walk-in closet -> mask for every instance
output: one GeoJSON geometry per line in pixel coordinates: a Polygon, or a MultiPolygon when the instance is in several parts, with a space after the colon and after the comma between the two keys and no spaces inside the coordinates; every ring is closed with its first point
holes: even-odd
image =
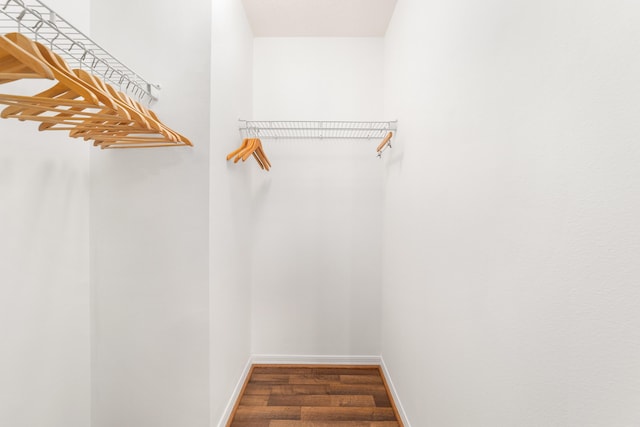
{"type": "Polygon", "coordinates": [[[0,0],[0,427],[540,427],[624,427],[640,425],[640,169],[640,6],[633,1],[309,0],[0,0]]]}

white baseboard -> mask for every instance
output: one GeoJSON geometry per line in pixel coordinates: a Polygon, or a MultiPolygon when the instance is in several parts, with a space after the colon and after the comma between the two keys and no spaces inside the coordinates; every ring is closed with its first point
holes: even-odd
{"type": "Polygon", "coordinates": [[[388,387],[394,401],[399,414],[405,427],[411,427],[388,370],[381,356],[340,356],[318,355],[261,355],[251,355],[235,388],[221,419],[216,427],[225,427],[232,413],[235,403],[241,392],[244,384],[251,370],[251,366],[255,364],[305,364],[328,365],[371,365],[380,366],[387,382],[388,387]]]}
{"type": "Polygon", "coordinates": [[[343,365],[380,365],[381,360],[380,356],[345,356],[323,355],[266,355],[253,355],[252,360],[253,364],[312,364],[343,365]]]}
{"type": "Polygon", "coordinates": [[[389,372],[383,358],[380,356],[380,365],[384,375],[387,382],[388,387],[396,406],[396,409],[405,427],[412,427],[407,417],[404,409],[399,398],[397,391],[394,385],[389,372]]]}
{"type": "Polygon", "coordinates": [[[228,421],[231,416],[236,402],[242,390],[244,384],[251,370],[252,364],[253,366],[252,357],[250,357],[246,364],[241,375],[241,376],[236,385],[228,403],[219,422],[218,421],[217,427],[225,427],[228,421]]]}

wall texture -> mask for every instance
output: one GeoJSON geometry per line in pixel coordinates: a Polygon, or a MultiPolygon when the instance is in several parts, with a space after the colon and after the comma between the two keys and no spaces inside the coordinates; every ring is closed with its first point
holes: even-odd
{"type": "Polygon", "coordinates": [[[237,148],[240,143],[237,118],[251,116],[252,102],[252,82],[253,38],[240,0],[215,0],[213,4],[212,87],[212,139],[210,153],[210,301],[211,320],[210,341],[211,367],[210,383],[211,393],[211,426],[217,425],[246,364],[249,358],[250,346],[251,224],[251,176],[249,168],[226,162],[226,155],[237,148]]]}
{"type": "Polygon", "coordinates": [[[153,109],[169,126],[189,137],[196,144],[193,148],[91,151],[91,248],[93,384],[93,427],[132,426],[174,427],[179,426],[203,427],[209,425],[209,185],[211,2],[204,0],[186,0],[178,8],[174,2],[93,0],[91,4],[92,30],[95,39],[146,78],[162,85],[161,100],[153,109]]]}
{"type": "Polygon", "coordinates": [[[619,427],[636,425],[640,419],[640,319],[639,310],[640,205],[639,94],[639,6],[635,2],[475,1],[444,2],[400,0],[385,41],[385,115],[400,118],[399,137],[386,162],[382,352],[413,425],[447,427],[479,426],[619,427]]]}
{"type": "MultiPolygon", "coordinates": [[[[375,142],[291,140],[287,141],[265,141],[265,150],[273,166],[270,172],[261,171],[252,159],[242,166],[254,171],[251,234],[253,239],[252,278],[252,352],[258,354],[322,355],[379,355],[379,332],[381,243],[382,163],[375,158],[375,142]]],[[[256,38],[254,45],[254,120],[380,120],[382,115],[383,43],[381,38],[256,38]]]]}
{"type": "MultiPolygon", "coordinates": [[[[38,132],[37,124],[2,119],[0,125],[0,425],[20,427],[86,427],[90,420],[89,265],[89,146],[57,132],[38,132]]],[[[71,0],[52,0],[47,3],[67,19],[77,22],[82,30],[87,31],[89,24],[89,4],[71,0]]],[[[0,92],[32,95],[54,84],[49,81],[30,81],[0,85],[0,92]]]]}

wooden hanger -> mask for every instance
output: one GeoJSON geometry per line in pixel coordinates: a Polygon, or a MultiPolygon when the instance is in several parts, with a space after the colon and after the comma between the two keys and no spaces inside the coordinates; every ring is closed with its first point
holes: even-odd
{"type": "Polygon", "coordinates": [[[265,168],[267,171],[271,169],[271,164],[264,151],[261,142],[259,142],[259,146],[257,150],[259,158],[265,166],[265,168]]]}
{"type": "MultiPolygon", "coordinates": [[[[261,141],[258,139],[254,139],[254,148],[249,155],[253,156],[261,168],[261,169],[269,171],[271,165],[266,158],[266,156],[263,157],[263,152],[261,149],[261,141]]],[[[242,156],[243,163],[248,157],[242,156]]]]}
{"type": "Polygon", "coordinates": [[[244,138],[242,142],[240,147],[235,150],[227,155],[226,160],[228,161],[239,153],[246,148],[250,140],[250,138],[244,138]]]}
{"type": "Polygon", "coordinates": [[[103,148],[110,148],[115,145],[121,145],[160,144],[177,146],[178,145],[190,145],[182,141],[177,141],[158,134],[154,135],[152,131],[139,129],[121,130],[121,129],[110,132],[98,133],[92,133],[88,135],[79,134],[74,136],[84,137],[85,140],[91,139],[94,141],[93,145],[103,148]]]}
{"type": "Polygon", "coordinates": [[[8,83],[14,81],[27,78],[32,79],[36,78],[38,79],[45,78],[41,72],[35,72],[30,68],[16,58],[9,55],[0,58],[0,84],[8,83]]]}
{"type": "Polygon", "coordinates": [[[247,160],[249,156],[252,155],[263,169],[270,170],[271,165],[269,161],[264,153],[262,146],[261,140],[257,138],[253,139],[253,144],[250,148],[246,149],[242,157],[243,162],[247,160]]]}
{"type": "Polygon", "coordinates": [[[241,159],[246,160],[245,156],[246,154],[247,158],[251,155],[251,153],[255,151],[255,149],[258,139],[256,138],[251,138],[248,142],[244,149],[237,153],[234,159],[234,163],[236,163],[241,159]]]}
{"type": "Polygon", "coordinates": [[[159,134],[154,134],[147,130],[139,129],[129,129],[125,130],[118,130],[108,133],[90,136],[94,141],[93,145],[103,148],[114,148],[118,147],[125,148],[130,148],[144,146],[167,146],[190,145],[183,141],[175,141],[159,134]]]}
{"type": "Polygon", "coordinates": [[[254,157],[258,164],[261,169],[266,170],[264,169],[269,170],[266,164],[264,164],[258,155],[255,152],[251,154],[254,157]]]}
{"type": "MultiPolygon", "coordinates": [[[[245,161],[253,154],[257,154],[260,159],[265,159],[266,161],[265,163],[268,163],[268,160],[266,160],[266,156],[262,148],[261,140],[257,138],[253,139],[253,144],[248,147],[240,153],[238,155],[245,161]]],[[[237,156],[235,162],[239,161],[237,156]]]]}
{"type": "Polygon", "coordinates": [[[47,64],[35,55],[16,44],[4,35],[0,35],[0,82],[5,83],[25,78],[43,78],[51,80],[55,78],[53,72],[47,64]]]}
{"type": "Polygon", "coordinates": [[[151,145],[156,146],[168,146],[185,145],[187,144],[182,144],[171,141],[163,137],[143,136],[119,135],[107,135],[105,136],[96,136],[93,145],[103,149],[107,148],[126,147],[130,148],[135,147],[147,146],[151,145]]]}
{"type": "Polygon", "coordinates": [[[271,164],[264,153],[260,139],[256,138],[244,138],[240,147],[227,155],[227,161],[234,158],[234,163],[237,163],[241,158],[244,162],[251,156],[253,156],[261,168],[268,171],[271,167],[271,164]]]}
{"type": "Polygon", "coordinates": [[[386,145],[390,145],[389,142],[393,135],[393,133],[392,132],[388,132],[388,133],[383,140],[379,145],[377,148],[377,152],[380,153],[386,145]]]}

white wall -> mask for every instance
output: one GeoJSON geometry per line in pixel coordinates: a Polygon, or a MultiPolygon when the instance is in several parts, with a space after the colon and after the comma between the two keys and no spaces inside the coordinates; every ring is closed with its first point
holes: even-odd
{"type": "Polygon", "coordinates": [[[89,230],[88,219],[89,197],[89,176],[88,147],[61,134],[40,134],[32,123],[21,123],[4,120],[0,125],[2,136],[0,149],[0,291],[0,425],[27,427],[37,425],[45,427],[86,426],[89,419],[89,230]]]}
{"type": "Polygon", "coordinates": [[[506,426],[619,427],[637,425],[640,419],[640,313],[637,306],[640,299],[640,224],[639,73],[640,7],[636,2],[550,1],[431,2],[400,0],[386,38],[385,115],[399,118],[399,137],[386,160],[383,320],[382,352],[413,426],[506,426]]]}
{"type": "MultiPolygon", "coordinates": [[[[89,147],[81,142],[72,140],[60,132],[38,132],[36,123],[1,120],[0,126],[0,279],[0,425],[18,427],[87,427],[90,419],[89,269],[89,147]]],[[[47,3],[67,19],[76,21],[81,29],[88,30],[89,4],[71,0],[52,0],[47,3]]],[[[54,83],[31,81],[0,86],[0,92],[32,95],[54,83]]]]}
{"type": "Polygon", "coordinates": [[[226,155],[240,144],[237,118],[251,116],[252,104],[252,78],[253,38],[240,0],[214,0],[212,10],[213,41],[212,46],[212,134],[210,154],[211,171],[210,176],[210,299],[211,321],[210,339],[211,367],[210,385],[211,391],[211,426],[217,425],[248,360],[250,352],[250,255],[251,241],[250,228],[251,190],[249,169],[226,162],[226,155]]]}
{"type": "MultiPolygon", "coordinates": [[[[375,156],[375,142],[297,140],[293,141],[264,141],[264,148],[273,166],[270,172],[261,171],[252,159],[240,167],[253,170],[253,215],[250,232],[253,239],[252,278],[252,352],[258,354],[328,355],[379,355],[379,333],[381,242],[382,164],[375,156]]],[[[383,105],[383,42],[381,38],[256,38],[254,44],[254,120],[381,120],[383,105]]]]}
{"type": "Polygon", "coordinates": [[[153,108],[164,122],[193,141],[194,148],[181,148],[92,151],[91,220],[92,271],[93,427],[131,426],[144,427],[207,426],[209,422],[209,280],[209,178],[211,18],[211,3],[206,0],[186,0],[178,6],[175,2],[93,0],[91,10],[93,36],[117,57],[146,78],[162,85],[160,102],[153,108]]]}

